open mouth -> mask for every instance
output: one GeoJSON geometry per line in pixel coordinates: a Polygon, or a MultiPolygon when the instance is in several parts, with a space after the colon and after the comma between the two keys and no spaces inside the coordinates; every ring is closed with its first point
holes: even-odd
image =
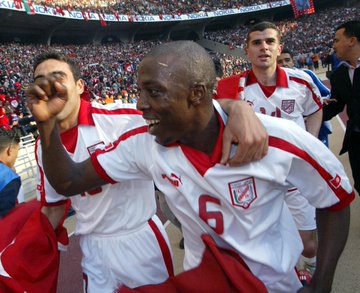
{"type": "Polygon", "coordinates": [[[160,120],[156,119],[148,119],[150,120],[146,120],[146,122],[149,128],[149,132],[151,133],[154,132],[154,131],[159,123],[160,123],[160,120]]]}

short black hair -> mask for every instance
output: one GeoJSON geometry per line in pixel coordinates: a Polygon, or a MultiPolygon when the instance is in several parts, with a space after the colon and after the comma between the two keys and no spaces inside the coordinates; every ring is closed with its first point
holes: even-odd
{"type": "Polygon", "coordinates": [[[356,37],[358,42],[360,42],[360,21],[356,20],[352,20],[347,22],[346,22],[338,26],[336,30],[337,31],[343,28],[345,29],[344,31],[344,35],[348,37],[356,37]]]}
{"type": "Polygon", "coordinates": [[[18,131],[14,128],[9,128],[2,126],[0,128],[0,151],[2,151],[14,143],[19,144],[20,142],[20,138],[19,131],[18,131]]]}
{"type": "Polygon", "coordinates": [[[292,51],[291,51],[287,48],[283,48],[281,54],[289,54],[291,57],[292,59],[293,57],[294,56],[292,51]]]}
{"type": "Polygon", "coordinates": [[[247,34],[246,41],[246,43],[248,46],[250,33],[257,31],[261,31],[261,32],[267,29],[273,29],[277,32],[279,40],[280,43],[281,39],[281,34],[279,29],[275,24],[271,22],[264,21],[256,24],[251,27],[250,28],[247,34]]]}
{"type": "Polygon", "coordinates": [[[81,72],[79,67],[74,58],[71,58],[64,54],[56,51],[49,51],[44,53],[43,53],[35,57],[33,67],[33,72],[35,72],[36,68],[42,63],[50,59],[52,59],[64,62],[68,64],[76,82],[78,80],[81,78],[81,72]]]}

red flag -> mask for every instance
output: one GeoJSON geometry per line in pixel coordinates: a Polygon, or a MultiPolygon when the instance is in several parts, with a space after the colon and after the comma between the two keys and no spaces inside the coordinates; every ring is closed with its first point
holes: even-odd
{"type": "Polygon", "coordinates": [[[232,251],[219,248],[214,241],[209,235],[203,235],[202,239],[206,246],[201,262],[198,267],[192,269],[179,274],[173,277],[169,277],[165,282],[155,285],[148,285],[135,288],[123,287],[114,292],[118,293],[164,293],[199,292],[246,293],[251,292],[264,293],[268,292],[265,286],[249,269],[245,262],[239,255],[232,251]]]}
{"type": "Polygon", "coordinates": [[[100,13],[98,13],[99,18],[101,26],[106,27],[107,25],[104,19],[100,13]]]}
{"type": "Polygon", "coordinates": [[[55,6],[55,12],[61,14],[63,16],[65,16],[65,12],[64,12],[63,8],[62,8],[59,6],[55,6]]]}
{"type": "Polygon", "coordinates": [[[40,203],[35,200],[24,204],[21,204],[0,221],[1,236],[0,243],[0,248],[1,254],[0,265],[4,269],[0,271],[0,292],[10,292],[14,293],[27,292],[45,292],[54,293],[56,292],[59,262],[59,254],[56,235],[46,216],[41,213],[41,208],[40,203]]]}
{"type": "Polygon", "coordinates": [[[290,0],[294,12],[295,18],[296,18],[302,15],[309,14],[311,14],[315,12],[314,3],[313,5],[313,0],[290,0]]]}
{"type": "Polygon", "coordinates": [[[111,9],[111,10],[118,21],[120,20],[120,17],[117,11],[113,9],[111,9]]]}
{"type": "Polygon", "coordinates": [[[22,1],[20,0],[14,0],[14,4],[16,9],[22,9],[22,1]]]}
{"type": "Polygon", "coordinates": [[[86,13],[83,11],[81,11],[83,17],[85,21],[88,21],[88,17],[86,13]]]}

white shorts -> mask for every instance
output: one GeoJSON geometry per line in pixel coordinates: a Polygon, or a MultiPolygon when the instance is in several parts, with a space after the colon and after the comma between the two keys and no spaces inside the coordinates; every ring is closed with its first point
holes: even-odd
{"type": "Polygon", "coordinates": [[[311,206],[306,198],[300,194],[297,188],[289,189],[285,197],[285,201],[288,206],[291,213],[297,226],[298,230],[302,231],[306,231],[315,230],[316,228],[315,211],[316,211],[315,207],[311,206]]]}
{"type": "Polygon", "coordinates": [[[299,289],[303,287],[300,281],[296,272],[295,267],[294,270],[293,270],[282,279],[272,284],[266,284],[266,287],[269,293],[296,293],[299,289]]]}
{"type": "Polygon", "coordinates": [[[170,248],[170,243],[164,227],[158,217],[155,214],[146,224],[134,231],[129,231],[122,234],[108,236],[100,235],[82,235],[80,238],[80,244],[83,254],[82,263],[82,267],[84,275],[84,292],[93,293],[111,293],[122,284],[132,288],[149,284],[156,284],[164,282],[173,272],[172,254],[170,248]]]}

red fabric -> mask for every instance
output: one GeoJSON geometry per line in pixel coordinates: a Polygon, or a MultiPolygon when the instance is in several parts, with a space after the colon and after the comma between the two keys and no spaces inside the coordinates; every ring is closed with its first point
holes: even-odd
{"type": "Polygon", "coordinates": [[[10,277],[0,275],[0,292],[21,292],[36,293],[41,292],[56,293],[59,264],[59,254],[57,246],[57,239],[54,231],[46,216],[41,213],[41,203],[34,200],[20,205],[4,218],[0,220],[1,237],[0,238],[1,264],[10,277]]]}
{"type": "Polygon", "coordinates": [[[0,114],[0,126],[5,125],[9,125],[9,120],[7,116],[8,115],[2,114],[0,114]]]}
{"type": "Polygon", "coordinates": [[[214,95],[214,98],[219,99],[227,98],[230,99],[238,99],[239,87],[239,82],[241,75],[234,75],[229,77],[219,80],[217,86],[217,94],[214,95]]]}
{"type": "Polygon", "coordinates": [[[247,266],[241,258],[233,252],[218,248],[210,236],[204,234],[203,240],[206,245],[206,249],[203,256],[202,261],[198,267],[180,274],[174,277],[170,277],[167,281],[161,284],[144,286],[132,289],[125,287],[118,289],[117,293],[132,293],[136,292],[149,293],[182,293],[195,292],[208,293],[212,292],[231,293],[237,292],[240,293],[251,293],[249,292],[264,293],[268,291],[262,282],[253,275],[249,270],[247,266]]]}
{"type": "Polygon", "coordinates": [[[107,25],[103,17],[100,13],[98,13],[99,19],[101,26],[106,27],[107,25]]]}

